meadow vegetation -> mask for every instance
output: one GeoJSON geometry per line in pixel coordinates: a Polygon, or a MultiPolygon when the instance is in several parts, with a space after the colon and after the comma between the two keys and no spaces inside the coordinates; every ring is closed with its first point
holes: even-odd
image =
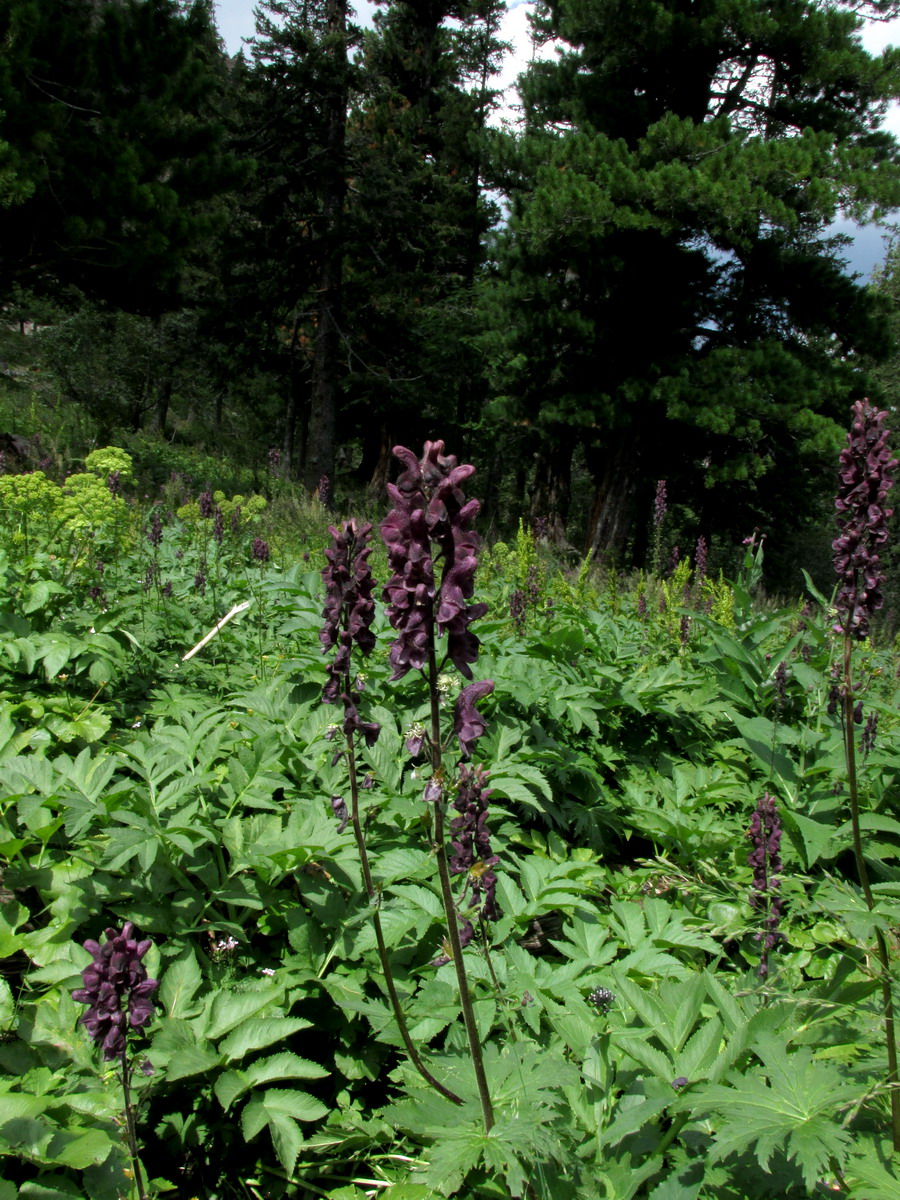
{"type": "MultiPolygon", "coordinates": [[[[731,578],[709,571],[705,539],[672,561],[665,488],[650,517],[653,569],[626,577],[591,563],[562,567],[538,527],[488,546],[476,534],[478,478],[431,442],[422,458],[408,450],[375,523],[335,519],[318,497],[278,482],[267,498],[169,478],[152,494],[135,493],[133,457],[116,446],[94,451],[68,475],[53,468],[0,475],[0,960],[0,1200],[148,1196],[427,1200],[443,1196],[556,1200],[759,1200],[816,1196],[896,1200],[897,1089],[891,1001],[900,914],[898,654],[859,620],[880,579],[878,515],[845,527],[840,597],[809,586],[788,603],[762,602],[763,541],[750,531],[731,578]]],[[[883,503],[891,467],[886,449],[855,477],[852,441],[841,463],[847,521],[859,484],[883,503]]]]}

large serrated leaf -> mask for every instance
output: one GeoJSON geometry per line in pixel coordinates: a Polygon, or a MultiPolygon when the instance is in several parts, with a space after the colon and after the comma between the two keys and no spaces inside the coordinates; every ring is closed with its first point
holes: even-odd
{"type": "Polygon", "coordinates": [[[244,1021],[254,1016],[269,1005],[281,999],[283,994],[279,987],[262,990],[250,990],[242,992],[219,992],[212,998],[204,1035],[213,1041],[230,1032],[244,1021]]]}
{"type": "Polygon", "coordinates": [[[241,1073],[247,1078],[250,1087],[275,1081],[293,1079],[313,1079],[327,1077],[331,1072],[315,1063],[290,1052],[286,1051],[255,1062],[241,1073]]]}
{"type": "Polygon", "coordinates": [[[170,1017],[184,1017],[194,1015],[199,1009],[199,1003],[194,1003],[193,999],[201,984],[202,978],[198,962],[192,950],[188,949],[168,966],[162,980],[159,993],[160,1001],[170,1017]]]}
{"type": "Polygon", "coordinates": [[[166,1069],[166,1076],[169,1081],[173,1081],[210,1071],[221,1064],[221,1057],[209,1048],[197,1045],[184,1047],[177,1050],[170,1059],[166,1069]]]}
{"type": "Polygon", "coordinates": [[[223,1039],[218,1048],[228,1063],[240,1060],[244,1055],[253,1050],[261,1049],[311,1026],[312,1022],[302,1018],[275,1017],[271,1018],[258,1018],[244,1022],[223,1039]]]}

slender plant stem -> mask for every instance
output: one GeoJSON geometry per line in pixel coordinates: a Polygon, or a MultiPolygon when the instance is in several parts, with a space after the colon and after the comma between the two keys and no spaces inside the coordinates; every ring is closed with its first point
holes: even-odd
{"type": "Polygon", "coordinates": [[[351,821],[361,865],[366,891],[372,907],[372,917],[379,957],[394,1017],[406,1051],[414,1067],[429,1085],[455,1104],[463,1104],[462,1099],[433,1076],[421,1060],[408,1028],[396,988],[377,906],[378,896],[372,877],[365,838],[359,812],[359,789],[353,735],[347,733],[346,738],[351,794],[351,821]]]}
{"type": "Polygon", "coordinates": [[[122,1049],[121,1058],[121,1077],[123,1092],[126,1133],[129,1152],[132,1162],[135,1186],[139,1200],[146,1200],[147,1195],[144,1186],[138,1151],[135,1116],[131,1102],[130,1089],[131,1067],[128,1063],[127,1047],[122,1049]]]}
{"type": "MultiPolygon", "coordinates": [[[[843,716],[845,753],[848,777],[854,855],[861,886],[868,909],[872,912],[875,906],[862,846],[854,734],[854,699],[852,685],[852,639],[845,634],[843,652],[843,716]]],[[[888,1082],[890,1089],[892,1139],[894,1152],[900,1153],[900,1087],[893,994],[890,970],[890,955],[886,939],[882,930],[876,926],[875,933],[880,970],[888,1064],[888,1082]]]]}
{"type": "Polygon", "coordinates": [[[433,849],[437,861],[441,893],[447,924],[449,946],[456,974],[462,1012],[482,1108],[485,1131],[489,1133],[494,1123],[493,1110],[464,962],[456,911],[445,848],[443,784],[440,713],[433,618],[429,627],[428,647],[428,682],[430,695],[432,760],[435,776],[441,785],[441,794],[434,804],[433,849]]]}

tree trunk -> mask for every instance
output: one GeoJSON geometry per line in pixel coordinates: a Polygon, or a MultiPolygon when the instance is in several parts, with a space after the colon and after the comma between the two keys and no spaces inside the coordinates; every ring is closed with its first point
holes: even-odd
{"type": "Polygon", "coordinates": [[[618,565],[622,564],[634,527],[640,478],[640,441],[637,433],[630,429],[611,432],[603,437],[600,445],[587,451],[587,461],[595,482],[595,495],[586,539],[585,552],[591,552],[599,560],[618,565]]]}
{"type": "Polygon", "coordinates": [[[333,59],[333,76],[324,102],[327,116],[327,151],[323,166],[323,183],[318,300],[311,404],[303,475],[305,486],[312,492],[326,476],[328,484],[319,491],[329,498],[333,495],[336,452],[336,433],[338,402],[340,335],[339,328],[343,265],[342,216],[346,190],[346,124],[347,88],[346,0],[326,0],[326,35],[330,42],[333,59]]]}
{"type": "Polygon", "coordinates": [[[173,388],[172,376],[168,374],[157,386],[154,413],[151,425],[151,431],[165,437],[167,419],[173,388]]]}
{"type": "Polygon", "coordinates": [[[577,440],[577,432],[569,427],[560,427],[543,444],[538,453],[536,471],[531,490],[530,514],[533,522],[541,522],[547,538],[560,545],[566,541],[566,531],[571,495],[571,463],[577,440]]]}

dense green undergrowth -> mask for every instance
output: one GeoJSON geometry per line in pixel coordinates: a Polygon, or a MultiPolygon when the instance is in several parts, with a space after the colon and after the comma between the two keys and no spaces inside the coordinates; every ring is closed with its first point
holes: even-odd
{"type": "MultiPolygon", "coordinates": [[[[627,588],[613,577],[556,572],[528,533],[482,554],[476,588],[488,607],[476,677],[495,680],[475,758],[490,772],[491,831],[501,915],[465,951],[496,1124],[484,1132],[452,967],[439,961],[445,933],[420,764],[405,745],[410,725],[427,717],[429,695],[417,672],[389,683],[391,629],[379,613],[376,649],[365,663],[364,709],[382,735],[359,753],[370,783],[362,801],[380,916],[409,1030],[433,1069],[464,1101],[459,1107],[430,1089],[409,1065],[385,991],[357,849],[330,802],[347,791],[346,768],[331,739],[336,710],[320,703],[326,665],[319,642],[326,515],[310,501],[302,542],[268,525],[261,501],[224,494],[156,505],[129,500],[127,459],[107,450],[61,487],[37,474],[0,477],[0,857],[0,1155],[0,1198],[123,1197],[133,1188],[113,1064],[101,1062],[71,994],[91,957],[81,943],[129,920],[153,943],[146,965],[160,984],[155,1020],[136,1040],[139,1130],[152,1193],[205,1197],[539,1197],[543,1200],[743,1200],[824,1196],[895,1200],[899,1185],[891,1156],[882,1011],[872,950],[877,927],[895,951],[900,912],[899,728],[896,654],[863,643],[853,668],[863,693],[862,827],[878,905],[866,908],[851,857],[840,710],[832,703],[840,648],[822,595],[778,613],[754,611],[751,594],[760,552],[751,546],[738,581],[700,579],[690,564],[627,588]],[[783,827],[780,936],[761,978],[763,914],[752,906],[747,830],[763,793],[774,795],[783,827]],[[245,604],[193,657],[184,658],[228,612],[245,604]]],[[[448,710],[462,681],[450,669],[443,684],[448,710]]]]}

